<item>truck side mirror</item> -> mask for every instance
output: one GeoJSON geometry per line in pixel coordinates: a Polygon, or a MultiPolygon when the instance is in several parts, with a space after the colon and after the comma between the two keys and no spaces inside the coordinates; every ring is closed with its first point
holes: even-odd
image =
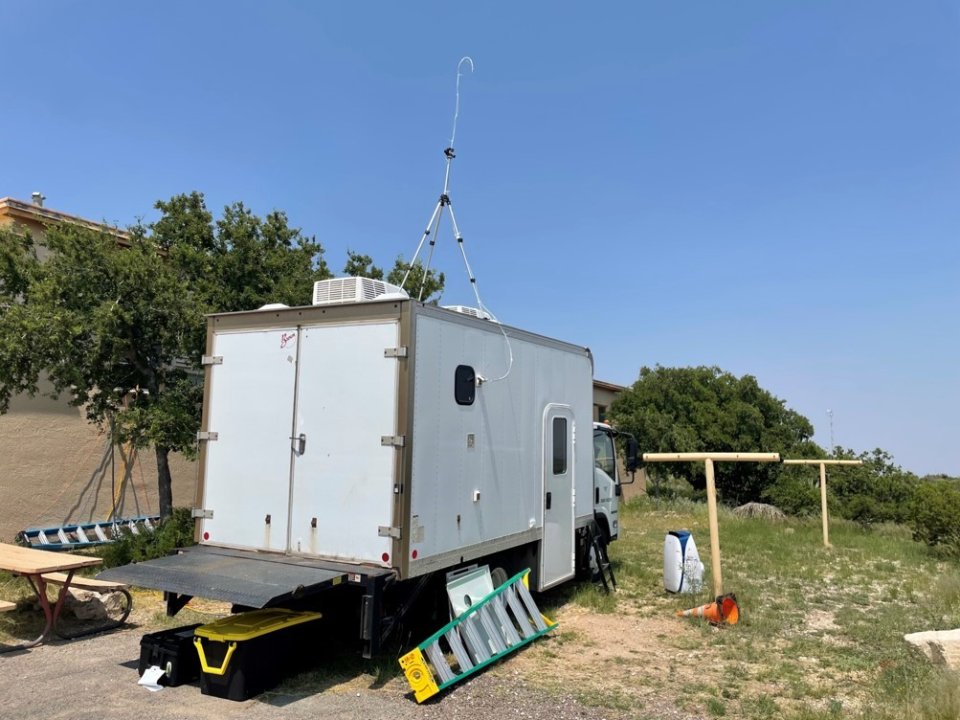
{"type": "Polygon", "coordinates": [[[637,470],[639,464],[638,459],[638,441],[632,436],[628,436],[627,440],[626,455],[626,470],[632,474],[637,470]]]}

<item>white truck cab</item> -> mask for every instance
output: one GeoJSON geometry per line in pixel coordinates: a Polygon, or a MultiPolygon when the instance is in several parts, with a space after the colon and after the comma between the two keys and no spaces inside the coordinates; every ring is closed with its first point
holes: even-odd
{"type": "Polygon", "coordinates": [[[637,444],[633,436],[618,432],[607,423],[595,422],[593,426],[594,480],[593,486],[594,498],[594,516],[605,544],[619,537],[619,499],[622,494],[621,485],[633,482],[632,475],[637,466],[637,444]],[[626,469],[631,475],[630,481],[621,476],[618,466],[615,439],[618,435],[626,438],[626,469]]]}

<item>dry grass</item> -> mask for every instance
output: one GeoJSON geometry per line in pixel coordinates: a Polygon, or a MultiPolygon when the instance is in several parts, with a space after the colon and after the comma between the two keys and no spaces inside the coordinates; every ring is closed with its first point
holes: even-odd
{"type": "Polygon", "coordinates": [[[653,697],[693,716],[756,719],[826,720],[830,718],[935,720],[960,717],[955,711],[960,693],[955,676],[930,664],[902,640],[904,632],[960,626],[960,573],[955,565],[944,562],[910,539],[908,530],[890,526],[867,531],[846,522],[831,523],[832,549],[822,547],[820,519],[802,522],[787,518],[776,523],[765,516],[743,517],[721,510],[720,531],[725,590],[737,593],[743,618],[737,626],[716,628],[701,622],[675,618],[675,611],[710,601],[709,595],[681,596],[665,594],[662,583],[662,546],[665,532],[682,528],[693,531],[710,566],[706,506],[685,502],[665,504],[642,501],[626,508],[622,519],[623,535],[610,549],[621,588],[615,600],[594,609],[593,590],[578,588],[553,601],[562,630],[574,632],[573,638],[561,645],[556,638],[545,640],[503,667],[522,668],[535,683],[560,689],[576,683],[588,701],[601,704],[609,692],[611,709],[622,708],[625,697],[638,708],[653,697]]]}

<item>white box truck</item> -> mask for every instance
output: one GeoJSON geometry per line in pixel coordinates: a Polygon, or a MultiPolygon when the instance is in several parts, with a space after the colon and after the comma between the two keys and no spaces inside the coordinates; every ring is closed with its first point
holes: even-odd
{"type": "MultiPolygon", "coordinates": [[[[364,278],[341,278],[317,283],[312,307],[267,306],[256,311],[209,316],[196,509],[196,546],[166,558],[104,571],[101,577],[164,590],[171,615],[193,596],[230,601],[239,608],[280,606],[315,607],[353,586],[365,655],[371,655],[436,573],[482,562],[500,570],[501,579],[530,566],[532,590],[545,590],[570,579],[588,566],[589,532],[607,541],[617,538],[619,489],[612,428],[592,422],[592,358],[588,349],[507,327],[470,308],[446,309],[417,302],[392,285],[364,278]]],[[[636,445],[631,442],[627,466],[636,467],[636,445]]]]}

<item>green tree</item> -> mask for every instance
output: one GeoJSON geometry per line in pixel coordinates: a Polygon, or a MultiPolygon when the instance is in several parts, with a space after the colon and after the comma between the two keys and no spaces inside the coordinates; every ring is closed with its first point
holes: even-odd
{"type": "Polygon", "coordinates": [[[353,277],[365,277],[378,280],[383,280],[383,270],[373,264],[373,259],[369,256],[347,250],[348,259],[343,271],[345,275],[353,277]]]}
{"type": "Polygon", "coordinates": [[[163,216],[149,227],[150,233],[160,247],[168,251],[171,263],[180,277],[186,279],[211,312],[250,310],[271,302],[300,306],[310,300],[313,282],[331,277],[321,245],[312,237],[303,236],[299,229],[290,227],[285,213],[275,210],[261,219],[239,202],[225,207],[221,218],[214,223],[201,193],[195,192],[155,203],[163,216]]]}
{"type": "MultiPolygon", "coordinates": [[[[759,386],[755,377],[748,375],[739,378],[716,367],[669,368],[657,366],[641,368],[639,379],[616,399],[611,408],[611,417],[618,428],[635,434],[642,452],[773,452],[801,457],[822,456],[823,452],[812,440],[813,427],[805,417],[786,407],[785,402],[759,386]]],[[[777,463],[719,463],[715,466],[717,489],[725,503],[738,503],[760,499],[764,490],[773,484],[782,469],[777,463]]],[[[654,464],[646,469],[655,477],[667,473],[687,479],[697,490],[706,487],[703,463],[679,463],[667,465],[654,464]]]]}
{"type": "Polygon", "coordinates": [[[132,227],[129,243],[118,244],[117,237],[72,225],[51,226],[45,241],[51,257],[40,263],[33,239],[8,232],[0,234],[0,410],[5,412],[14,393],[37,394],[42,376],[49,379],[54,397],[65,393],[73,404],[84,407],[88,420],[101,426],[112,422],[117,441],[156,449],[161,516],[168,517],[173,506],[168,458],[171,450],[193,455],[202,394],[199,363],[204,344],[204,315],[210,312],[253,309],[271,301],[300,306],[310,297],[313,281],[330,276],[319,244],[288,225],[285,215],[275,211],[261,220],[239,203],[227,207],[215,224],[199,192],[156,203],[162,215],[153,225],[132,227]]]}
{"type": "Polygon", "coordinates": [[[439,295],[443,292],[443,285],[446,279],[443,274],[432,269],[426,270],[418,259],[413,265],[404,261],[403,256],[398,256],[393,264],[393,268],[387,276],[387,282],[399,286],[408,271],[407,284],[402,287],[414,298],[418,298],[424,302],[432,302],[436,304],[439,299],[439,295]]]}
{"type": "MultiPolygon", "coordinates": [[[[821,506],[819,486],[819,470],[816,466],[786,465],[781,467],[778,475],[772,484],[766,487],[762,494],[764,500],[771,503],[787,514],[798,516],[819,515],[821,506]]],[[[809,459],[824,457],[825,453],[802,456],[809,459]]]]}
{"type": "Polygon", "coordinates": [[[960,487],[951,479],[923,480],[917,488],[908,510],[914,539],[930,546],[942,545],[952,556],[960,555],[960,487]]]}
{"type": "Polygon", "coordinates": [[[879,448],[859,453],[837,446],[833,456],[842,459],[859,459],[864,463],[859,466],[845,466],[827,467],[828,477],[827,488],[834,511],[841,516],[864,525],[880,522],[904,523],[910,519],[910,508],[920,482],[916,475],[903,469],[895,463],[891,454],[879,448]]]}

